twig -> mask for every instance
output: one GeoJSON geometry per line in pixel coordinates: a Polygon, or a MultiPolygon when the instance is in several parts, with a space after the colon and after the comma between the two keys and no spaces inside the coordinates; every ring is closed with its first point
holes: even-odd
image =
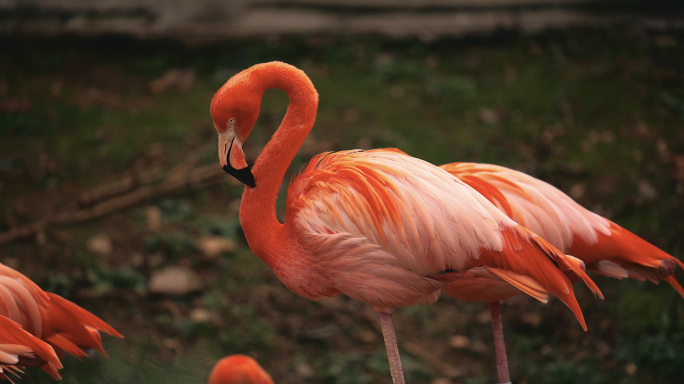
{"type": "MultiPolygon", "coordinates": [[[[184,188],[191,187],[196,188],[209,186],[219,181],[224,172],[214,163],[196,167],[187,161],[171,169],[159,184],[150,186],[141,186],[131,192],[120,194],[120,191],[126,191],[131,184],[123,179],[114,183],[99,187],[82,195],[87,197],[86,201],[92,204],[108,196],[108,199],[88,207],[77,209],[68,210],[51,217],[45,218],[28,225],[15,227],[6,232],[0,234],[0,245],[21,238],[29,237],[44,231],[47,227],[56,225],[80,223],[129,207],[149,199],[174,193],[184,188]]],[[[160,174],[156,177],[148,177],[147,180],[159,179],[160,174]]]]}

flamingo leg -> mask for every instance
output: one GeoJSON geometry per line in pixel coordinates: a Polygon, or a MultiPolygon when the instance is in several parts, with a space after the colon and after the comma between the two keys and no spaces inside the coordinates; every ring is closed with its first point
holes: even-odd
{"type": "Polygon", "coordinates": [[[382,331],[387,351],[390,368],[393,381],[393,384],[405,384],[396,338],[393,325],[392,314],[390,313],[377,313],[379,314],[382,331]]]}
{"type": "Polygon", "coordinates": [[[497,363],[497,368],[499,383],[502,384],[511,384],[507,359],[504,337],[500,309],[500,302],[496,301],[494,302],[489,302],[495,346],[497,363]]]}

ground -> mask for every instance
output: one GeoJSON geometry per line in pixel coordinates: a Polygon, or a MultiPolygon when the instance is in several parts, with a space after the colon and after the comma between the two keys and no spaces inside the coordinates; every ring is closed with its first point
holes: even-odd
{"type": "MultiPolygon", "coordinates": [[[[123,340],[104,337],[110,360],[92,353],[89,359],[63,358],[65,383],[203,383],[217,358],[234,352],[255,356],[278,383],[388,383],[389,369],[376,317],[368,306],[343,297],[317,303],[297,296],[282,286],[268,267],[250,252],[236,218],[242,186],[217,172],[216,137],[208,111],[212,95],[231,75],[258,62],[283,60],[306,70],[321,96],[317,124],[290,169],[294,173],[315,153],[337,149],[394,147],[436,164],[458,161],[488,162],[518,169],[550,182],[583,204],[682,259],[684,247],[684,35],[614,28],[430,42],[307,36],[236,41],[191,48],[168,41],[139,41],[116,37],[43,39],[18,37],[0,40],[0,234],[46,219],[38,230],[0,244],[0,261],[21,271],[47,290],[58,293],[102,317],[127,337],[123,340]],[[209,163],[210,178],[166,188],[174,176],[209,163]],[[172,265],[188,275],[187,287],[163,287],[158,280],[172,265]],[[87,217],[64,224],[50,221],[63,212],[89,212],[87,217]]],[[[676,383],[684,374],[684,301],[670,286],[593,276],[607,299],[595,300],[581,284],[575,288],[589,328],[585,334],[566,306],[553,298],[547,306],[521,296],[504,303],[502,308],[513,383],[676,383]]],[[[443,297],[434,305],[396,310],[394,319],[408,383],[494,383],[495,361],[487,304],[443,297]]],[[[251,162],[278,126],[288,104],[284,93],[271,89],[265,96],[259,120],[244,148],[251,162]]],[[[47,383],[53,381],[41,371],[29,370],[23,383],[47,383]]],[[[284,186],[276,209],[284,216],[284,186]]]]}

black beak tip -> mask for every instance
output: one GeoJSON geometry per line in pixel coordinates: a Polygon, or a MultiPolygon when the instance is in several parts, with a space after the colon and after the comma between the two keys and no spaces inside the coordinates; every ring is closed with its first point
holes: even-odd
{"type": "Polygon", "coordinates": [[[256,186],[255,180],[250,168],[248,167],[239,170],[232,167],[230,163],[230,156],[232,149],[234,138],[231,142],[226,158],[226,165],[222,167],[223,170],[234,177],[241,182],[253,188],[257,187],[256,186]]]}
{"type": "Polygon", "coordinates": [[[249,168],[244,168],[239,170],[232,167],[229,164],[222,167],[223,170],[229,174],[234,177],[239,181],[255,189],[256,185],[255,180],[253,174],[249,168]]]}

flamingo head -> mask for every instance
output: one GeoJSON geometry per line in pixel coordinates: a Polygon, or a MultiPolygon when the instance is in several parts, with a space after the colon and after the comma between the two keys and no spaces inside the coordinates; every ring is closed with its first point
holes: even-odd
{"type": "Polygon", "coordinates": [[[263,92],[259,93],[249,80],[249,72],[243,71],[232,77],[214,96],[211,103],[210,112],[213,119],[214,126],[218,133],[219,143],[219,159],[221,167],[227,172],[243,183],[251,187],[256,187],[255,179],[246,161],[242,146],[252,129],[258,117],[261,103],[261,96],[263,92]]]}
{"type": "Polygon", "coordinates": [[[220,360],[213,369],[208,380],[208,384],[273,384],[272,378],[261,367],[255,360],[250,357],[242,355],[231,355],[220,360]]]}

